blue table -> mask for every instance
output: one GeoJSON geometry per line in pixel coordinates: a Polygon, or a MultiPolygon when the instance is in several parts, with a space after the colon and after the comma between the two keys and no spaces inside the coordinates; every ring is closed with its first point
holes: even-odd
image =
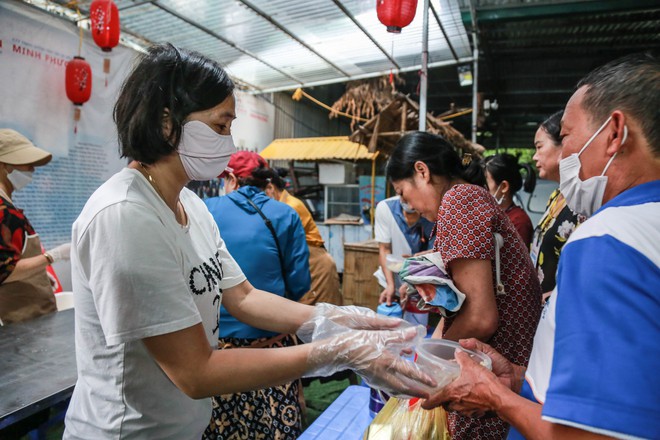
{"type": "Polygon", "coordinates": [[[372,420],[369,410],[370,389],[363,386],[351,385],[329,406],[299,438],[299,440],[311,440],[315,439],[322,440],[361,440],[366,429],[372,420]]]}

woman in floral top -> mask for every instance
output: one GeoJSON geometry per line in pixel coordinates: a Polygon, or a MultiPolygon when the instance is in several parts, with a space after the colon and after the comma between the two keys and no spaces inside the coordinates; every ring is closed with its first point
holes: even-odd
{"type": "MultiPolygon", "coordinates": [[[[551,195],[544,214],[534,231],[531,247],[531,257],[537,271],[543,294],[543,301],[547,300],[556,284],[555,278],[561,249],[577,226],[586,219],[582,216],[578,216],[568,207],[562,194],[557,188],[551,195]]],[[[536,151],[533,157],[536,163],[540,178],[559,182],[559,161],[561,157],[560,120],[563,114],[563,110],[554,114],[541,124],[536,133],[534,143],[536,151]]]]}
{"type": "MultiPolygon", "coordinates": [[[[387,174],[397,194],[428,220],[436,220],[436,238],[433,249],[439,253],[454,284],[467,296],[465,301],[455,316],[445,319],[444,326],[439,325],[432,337],[456,340],[474,337],[486,342],[520,365],[527,365],[541,311],[539,283],[528,255],[528,250],[509,218],[485,187],[485,180],[482,167],[475,161],[463,164],[454,147],[442,137],[424,132],[415,132],[400,138],[387,164],[387,174]],[[497,279],[495,259],[496,253],[495,234],[500,234],[505,242],[499,251],[503,292],[496,293],[497,279]]],[[[504,440],[508,431],[508,424],[497,417],[471,418],[450,411],[448,417],[450,434],[453,440],[504,440]]]]}

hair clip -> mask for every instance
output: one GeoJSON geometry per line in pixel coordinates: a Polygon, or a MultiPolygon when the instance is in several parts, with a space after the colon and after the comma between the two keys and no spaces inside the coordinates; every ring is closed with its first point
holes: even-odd
{"type": "Polygon", "coordinates": [[[463,157],[462,158],[462,165],[465,166],[469,166],[472,161],[472,154],[470,153],[464,153],[463,157]]]}

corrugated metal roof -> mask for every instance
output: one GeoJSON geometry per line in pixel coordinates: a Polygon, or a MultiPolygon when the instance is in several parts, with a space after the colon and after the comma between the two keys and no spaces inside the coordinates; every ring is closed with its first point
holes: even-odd
{"type": "MultiPolygon", "coordinates": [[[[403,72],[421,69],[423,0],[417,1],[417,11],[413,22],[397,35],[388,33],[377,17],[375,0],[327,0],[322,2],[305,0],[114,0],[119,9],[123,35],[135,37],[138,45],[167,42],[201,52],[221,63],[238,83],[258,92],[269,92],[345,81],[388,74],[390,70],[403,72]]],[[[430,0],[446,33],[446,38],[433,14],[429,13],[429,66],[469,61],[472,54],[456,0],[430,0]]],[[[92,0],[77,0],[82,15],[87,15],[92,0]]],[[[46,3],[71,7],[72,1],[54,0],[46,3]]],[[[30,0],[38,4],[46,0],[30,0]]]]}
{"type": "Polygon", "coordinates": [[[350,141],[347,136],[339,136],[337,137],[318,137],[283,139],[276,139],[263,150],[259,154],[267,160],[290,160],[301,161],[324,160],[372,160],[376,154],[369,153],[366,147],[360,144],[350,141]]]}

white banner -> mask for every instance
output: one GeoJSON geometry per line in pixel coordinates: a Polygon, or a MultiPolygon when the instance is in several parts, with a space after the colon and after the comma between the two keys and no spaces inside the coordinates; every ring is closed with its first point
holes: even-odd
{"type": "Polygon", "coordinates": [[[236,114],[237,118],[232,124],[232,133],[235,144],[239,149],[244,149],[258,152],[262,150],[272,142],[274,138],[274,123],[275,107],[263,98],[250,94],[240,92],[236,92],[236,114]]]}
{"type": "Polygon", "coordinates": [[[74,105],[67,99],[65,89],[65,70],[67,61],[78,54],[79,30],[71,23],[21,4],[2,2],[0,6],[0,102],[0,127],[15,129],[27,137],[36,145],[52,153],[55,158],[47,166],[38,168],[33,182],[24,189],[14,193],[13,199],[18,207],[24,209],[28,218],[40,235],[45,246],[50,247],[70,240],[71,226],[92,192],[126,163],[119,158],[117,138],[112,116],[112,109],[122,82],[131,66],[136,52],[121,46],[106,54],[96,46],[88,32],[85,32],[81,54],[91,66],[93,79],[91,99],[81,107],[81,119],[76,125],[73,119],[74,105]],[[112,61],[109,75],[103,73],[104,57],[112,61]]]}
{"type": "MultiPolygon", "coordinates": [[[[81,54],[91,66],[93,79],[91,99],[81,107],[81,119],[76,125],[73,119],[74,106],[65,96],[65,64],[78,53],[79,31],[72,23],[21,3],[0,2],[0,128],[12,128],[22,133],[36,145],[52,153],[55,159],[46,166],[38,168],[33,182],[24,189],[14,193],[13,198],[17,206],[24,210],[47,248],[70,240],[70,229],[85,203],[94,190],[125,165],[127,161],[120,159],[115,125],[112,118],[112,111],[121,86],[133,63],[137,52],[122,46],[117,46],[110,52],[103,52],[97,47],[88,31],[84,32],[81,54]],[[105,57],[111,60],[111,70],[107,76],[102,70],[105,57]]],[[[236,119],[232,125],[232,133],[238,148],[260,151],[272,142],[274,134],[274,107],[267,100],[248,94],[236,92],[236,119]]]]}

